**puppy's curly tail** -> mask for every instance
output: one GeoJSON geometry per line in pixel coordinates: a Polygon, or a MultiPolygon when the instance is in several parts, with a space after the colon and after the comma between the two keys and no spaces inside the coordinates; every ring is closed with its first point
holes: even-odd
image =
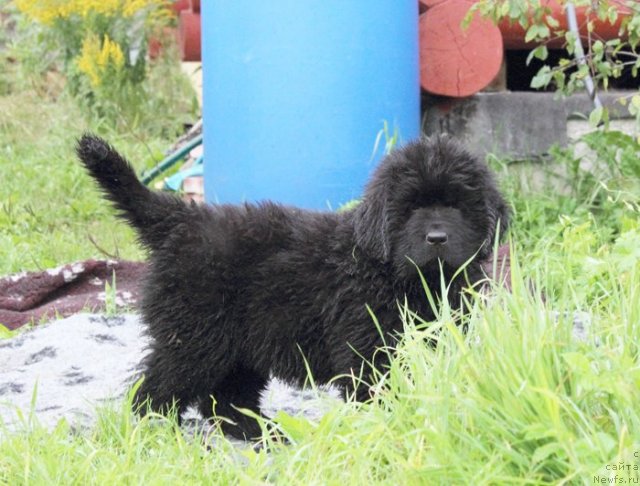
{"type": "Polygon", "coordinates": [[[169,217],[186,209],[187,205],[177,198],[166,194],[156,193],[150,190],[139,181],[134,170],[128,161],[104,140],[92,134],[85,134],[78,141],[76,147],[76,153],[90,174],[99,184],[107,199],[109,199],[120,212],[120,216],[127,220],[138,232],[139,238],[143,244],[151,249],[158,248],[171,230],[171,226],[175,224],[175,220],[169,217]]]}

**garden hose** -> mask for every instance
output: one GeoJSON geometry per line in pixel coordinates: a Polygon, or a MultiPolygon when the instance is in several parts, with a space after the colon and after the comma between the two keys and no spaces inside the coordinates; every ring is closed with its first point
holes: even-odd
{"type": "Polygon", "coordinates": [[[168,156],[153,168],[147,171],[140,177],[143,184],[148,185],[151,181],[181,160],[194,148],[202,144],[203,139],[202,134],[200,134],[168,156]]]}

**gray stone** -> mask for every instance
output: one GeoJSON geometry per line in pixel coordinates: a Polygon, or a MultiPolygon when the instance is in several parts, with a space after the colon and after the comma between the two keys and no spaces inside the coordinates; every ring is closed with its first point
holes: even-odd
{"type": "MultiPolygon", "coordinates": [[[[449,133],[464,142],[472,152],[484,157],[487,153],[514,158],[529,158],[544,155],[553,144],[565,146],[571,138],[570,120],[583,120],[585,124],[594,105],[587,94],[577,94],[563,98],[553,93],[541,92],[506,92],[480,93],[464,99],[443,101],[433,98],[426,99],[426,108],[423,120],[423,129],[426,134],[449,133]]],[[[615,101],[630,92],[608,92],[600,95],[603,104],[610,109],[611,120],[633,120],[625,107],[615,101]]]]}

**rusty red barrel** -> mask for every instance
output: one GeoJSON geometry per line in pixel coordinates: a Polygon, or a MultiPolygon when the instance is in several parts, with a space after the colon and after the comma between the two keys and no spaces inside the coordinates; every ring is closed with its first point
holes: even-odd
{"type": "Polygon", "coordinates": [[[190,10],[184,10],[180,12],[178,30],[178,36],[179,46],[183,61],[201,61],[201,15],[190,10]]]}
{"type": "Polygon", "coordinates": [[[501,31],[490,20],[474,17],[466,30],[460,25],[474,2],[463,0],[426,0],[427,10],[420,17],[420,75],[422,87],[430,93],[454,97],[462,97],[472,95],[490,84],[499,71],[503,57],[503,45],[501,31]]]}

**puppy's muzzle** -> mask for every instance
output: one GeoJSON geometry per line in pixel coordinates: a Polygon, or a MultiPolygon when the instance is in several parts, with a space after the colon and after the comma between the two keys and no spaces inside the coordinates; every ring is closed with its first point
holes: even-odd
{"type": "Polygon", "coordinates": [[[446,243],[448,239],[448,234],[443,231],[431,231],[427,233],[426,240],[429,244],[434,245],[441,245],[446,243]]]}

